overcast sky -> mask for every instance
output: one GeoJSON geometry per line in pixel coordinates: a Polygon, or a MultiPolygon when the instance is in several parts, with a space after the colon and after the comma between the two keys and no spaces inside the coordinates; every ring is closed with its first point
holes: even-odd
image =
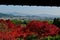
{"type": "Polygon", "coordinates": [[[5,13],[12,13],[16,12],[19,13],[32,14],[51,14],[56,15],[60,15],[60,7],[55,7],[43,6],[19,6],[7,5],[9,6],[4,5],[0,5],[0,12],[5,13]]]}

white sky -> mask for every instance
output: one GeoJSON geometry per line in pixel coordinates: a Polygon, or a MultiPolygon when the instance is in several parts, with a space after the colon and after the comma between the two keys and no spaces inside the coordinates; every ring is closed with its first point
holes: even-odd
{"type": "Polygon", "coordinates": [[[18,12],[16,13],[21,13],[25,14],[23,13],[27,14],[31,14],[29,15],[34,14],[36,15],[37,14],[49,14],[56,15],[60,15],[60,7],[55,7],[43,6],[16,6],[10,5],[8,6],[4,5],[0,5],[0,12],[5,13],[11,13],[18,12]]]}

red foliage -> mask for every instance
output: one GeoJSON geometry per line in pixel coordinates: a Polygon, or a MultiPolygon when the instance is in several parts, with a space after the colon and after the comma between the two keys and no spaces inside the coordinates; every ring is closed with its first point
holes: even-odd
{"type": "MultiPolygon", "coordinates": [[[[0,39],[4,39],[4,40],[16,40],[16,38],[18,38],[18,37],[23,37],[23,38],[26,38],[28,35],[32,35],[33,34],[37,35],[38,37],[45,37],[50,35],[50,36],[55,36],[55,35],[58,35],[60,31],[60,29],[56,26],[52,24],[50,24],[48,22],[44,21],[42,22],[42,21],[36,21],[36,20],[32,20],[31,22],[26,25],[26,28],[21,26],[21,25],[18,25],[16,26],[14,23],[11,22],[10,20],[0,20],[0,23],[2,23],[5,24],[7,30],[4,32],[3,31],[0,31],[0,39]],[[7,28],[7,27],[9,27],[7,28]],[[7,31],[8,30],[8,31],[7,31]]],[[[3,26],[4,27],[4,26],[3,26]]]]}
{"type": "Polygon", "coordinates": [[[56,26],[52,24],[48,24],[48,22],[44,21],[45,22],[36,21],[32,21],[27,25],[27,29],[31,30],[29,31],[37,32],[37,34],[41,36],[46,36],[44,35],[48,36],[49,35],[54,36],[58,34],[59,32],[59,28],[56,26]]]}

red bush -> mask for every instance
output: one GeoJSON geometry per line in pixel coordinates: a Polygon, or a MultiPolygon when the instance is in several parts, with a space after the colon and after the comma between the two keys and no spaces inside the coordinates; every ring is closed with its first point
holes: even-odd
{"type": "Polygon", "coordinates": [[[40,37],[53,36],[58,35],[60,31],[60,29],[56,26],[52,24],[50,24],[46,21],[38,21],[34,20],[27,24],[26,27],[22,27],[21,25],[16,25],[9,20],[0,20],[0,23],[4,24],[3,28],[4,27],[6,28],[4,30],[6,31],[0,31],[0,39],[11,40],[16,40],[16,38],[20,37],[25,38],[29,35],[33,35],[34,34],[38,36],[39,37],[40,37]],[[8,27],[8,28],[7,29],[7,27],[8,27]]]}

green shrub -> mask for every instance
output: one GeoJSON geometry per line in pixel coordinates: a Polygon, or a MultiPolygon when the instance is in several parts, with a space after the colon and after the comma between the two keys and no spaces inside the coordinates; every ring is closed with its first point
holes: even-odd
{"type": "Polygon", "coordinates": [[[54,24],[60,28],[60,19],[58,18],[54,18],[53,24],[54,24]]]}
{"type": "Polygon", "coordinates": [[[43,38],[43,40],[60,40],[60,35],[58,35],[53,37],[49,36],[47,38],[43,38]]]}

